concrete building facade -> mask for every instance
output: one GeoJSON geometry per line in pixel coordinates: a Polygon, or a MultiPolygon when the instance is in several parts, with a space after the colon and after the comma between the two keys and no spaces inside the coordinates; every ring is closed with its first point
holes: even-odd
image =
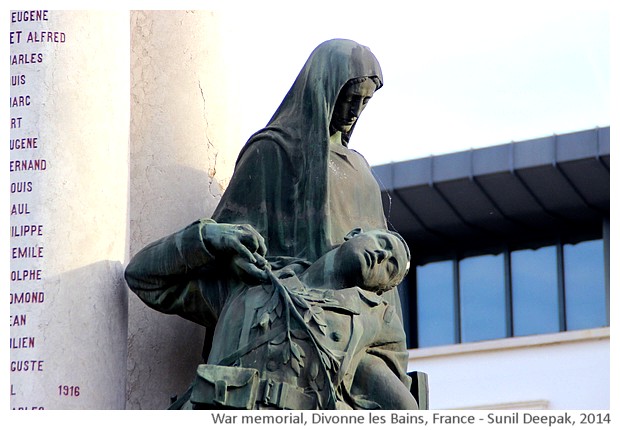
{"type": "Polygon", "coordinates": [[[410,351],[410,369],[429,373],[430,409],[478,408],[605,409],[610,408],[610,127],[601,128],[373,167],[381,187],[388,224],[406,238],[413,252],[412,269],[405,284],[401,287],[410,351]]]}

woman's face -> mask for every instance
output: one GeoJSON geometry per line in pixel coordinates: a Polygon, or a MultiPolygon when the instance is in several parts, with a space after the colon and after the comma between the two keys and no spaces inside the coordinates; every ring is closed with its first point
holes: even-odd
{"type": "Polygon", "coordinates": [[[351,129],[359,117],[376,90],[376,86],[372,79],[369,78],[362,82],[354,84],[348,84],[344,86],[339,95],[335,105],[331,120],[330,127],[332,134],[337,131],[344,133],[349,133],[351,129]]]}

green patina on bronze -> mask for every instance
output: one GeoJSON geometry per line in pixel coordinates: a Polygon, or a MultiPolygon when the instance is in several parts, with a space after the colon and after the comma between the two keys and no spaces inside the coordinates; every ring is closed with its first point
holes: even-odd
{"type": "Polygon", "coordinates": [[[408,358],[400,305],[395,288],[409,268],[409,250],[400,236],[386,229],[379,188],[364,158],[347,146],[360,113],[382,83],[382,72],[371,50],[352,41],[338,39],[325,42],[315,49],[268,125],[251,137],[240,153],[231,182],[211,219],[203,219],[146,247],[134,257],[125,271],[129,286],[147,305],[161,312],[176,314],[206,327],[205,364],[200,366],[190,388],[172,407],[202,409],[418,409],[418,404],[410,391],[411,379],[406,372],[408,358]]]}

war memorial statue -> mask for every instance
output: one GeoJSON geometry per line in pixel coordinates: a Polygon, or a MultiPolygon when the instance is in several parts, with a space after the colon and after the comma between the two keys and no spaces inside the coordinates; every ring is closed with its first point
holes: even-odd
{"type": "Polygon", "coordinates": [[[399,234],[387,230],[378,186],[364,157],[347,146],[359,116],[383,80],[379,63],[368,48],[350,40],[336,39],[322,43],[312,53],[268,125],[253,135],[240,152],[230,184],[211,218],[200,219],[180,231],[148,245],[132,259],[124,274],[130,287],[147,305],[161,312],[178,315],[206,327],[204,358],[188,391],[170,406],[174,409],[418,409],[419,403],[410,391],[412,381],[406,370],[408,357],[397,286],[409,270],[410,250],[399,234]]]}

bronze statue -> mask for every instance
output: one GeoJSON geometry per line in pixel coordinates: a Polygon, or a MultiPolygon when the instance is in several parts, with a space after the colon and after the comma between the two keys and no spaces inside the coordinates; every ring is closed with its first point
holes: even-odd
{"type": "Polygon", "coordinates": [[[357,152],[347,147],[359,116],[374,92],[382,86],[382,73],[378,62],[369,49],[352,41],[338,39],[322,43],[312,53],[279,107],[265,128],[255,133],[241,150],[232,179],[212,217],[216,222],[236,224],[249,223],[265,238],[270,255],[301,257],[314,261],[341,242],[348,231],[358,227],[367,230],[386,227],[379,188],[365,159],[357,152]]]}
{"type": "Polygon", "coordinates": [[[371,50],[350,40],[335,39],[323,43],[314,50],[268,125],[250,138],[239,155],[233,177],[211,219],[202,219],[175,234],[149,245],[133,258],[125,274],[131,289],[148,305],[162,312],[177,314],[206,327],[205,364],[200,366],[191,388],[173,407],[217,408],[362,409],[417,409],[417,403],[408,390],[412,380],[406,375],[407,355],[399,298],[394,288],[408,270],[408,247],[393,233],[387,231],[378,186],[363,156],[347,147],[358,118],[370,98],[382,85],[382,72],[371,50]],[[380,236],[383,249],[394,255],[380,262],[392,265],[390,282],[365,279],[382,273],[376,255],[361,246],[355,253],[346,251],[364,240],[377,242],[380,236]]]}
{"type": "Polygon", "coordinates": [[[225,240],[235,248],[253,233],[250,227],[214,223],[210,220],[200,220],[181,231],[158,241],[141,251],[128,266],[126,276],[132,290],[146,303],[158,310],[181,315],[200,323],[202,317],[216,316],[217,324],[207,364],[199,366],[197,377],[188,393],[179,400],[178,408],[203,408],[232,407],[244,409],[412,409],[418,406],[406,386],[407,374],[393,371],[406,364],[405,336],[394,308],[380,296],[401,282],[409,267],[409,250],[404,240],[392,232],[377,230],[365,233],[358,229],[349,233],[344,244],[332,250],[313,263],[301,259],[277,258],[268,263],[257,253],[252,253],[257,262],[252,266],[270,281],[252,287],[230,272],[236,258],[246,263],[248,256],[239,254],[230,257],[230,248],[219,247],[225,240]],[[197,268],[200,276],[191,275],[197,268]],[[211,283],[219,277],[219,284],[211,283]]]}

